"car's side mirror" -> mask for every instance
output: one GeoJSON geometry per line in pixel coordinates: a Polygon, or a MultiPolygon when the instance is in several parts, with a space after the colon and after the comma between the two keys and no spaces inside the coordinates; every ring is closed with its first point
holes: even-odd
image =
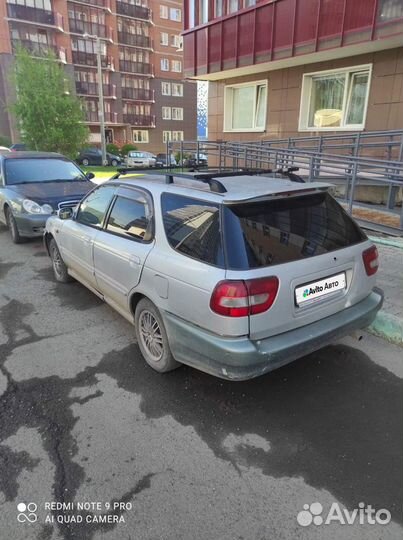
{"type": "Polygon", "coordinates": [[[88,172],[87,174],[86,172],[86,177],[90,180],[94,178],[95,178],[95,174],[92,172],[88,172]]]}
{"type": "Polygon", "coordinates": [[[58,210],[57,214],[60,220],[66,220],[72,218],[73,214],[73,209],[68,207],[67,208],[63,208],[59,210],[58,210]]]}

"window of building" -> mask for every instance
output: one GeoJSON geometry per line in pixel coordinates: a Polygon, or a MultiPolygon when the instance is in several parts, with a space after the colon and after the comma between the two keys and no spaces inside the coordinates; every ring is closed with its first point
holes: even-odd
{"type": "Polygon", "coordinates": [[[132,132],[132,136],[133,142],[140,143],[148,143],[149,141],[149,132],[146,130],[133,130],[132,132]]]}
{"type": "Polygon", "coordinates": [[[163,71],[169,71],[169,59],[165,58],[161,58],[160,63],[162,72],[163,71]]]}
{"type": "Polygon", "coordinates": [[[181,9],[177,8],[170,8],[170,19],[173,21],[181,22],[182,18],[182,13],[181,9]]]}
{"type": "Polygon", "coordinates": [[[171,118],[171,108],[169,107],[162,107],[162,118],[165,120],[170,120],[171,118]]]}
{"type": "Polygon", "coordinates": [[[170,96],[171,94],[171,83],[169,82],[161,82],[161,91],[162,95],[170,96]]]}
{"type": "Polygon", "coordinates": [[[215,17],[221,17],[223,14],[223,0],[215,0],[215,17]]]}
{"type": "Polygon", "coordinates": [[[172,120],[183,120],[183,108],[176,107],[172,107],[171,112],[172,110],[172,120]]]}
{"type": "Polygon", "coordinates": [[[182,131],[172,131],[172,141],[176,142],[185,140],[184,139],[184,132],[182,131]]]}
{"type": "Polygon", "coordinates": [[[117,197],[115,201],[107,223],[106,230],[118,235],[137,240],[146,240],[147,230],[149,223],[148,214],[145,203],[141,201],[121,197],[117,197]]]}
{"type": "Polygon", "coordinates": [[[160,35],[160,44],[164,46],[168,46],[169,44],[169,34],[165,32],[161,32],[160,35]]]}
{"type": "Polygon", "coordinates": [[[209,12],[209,0],[199,0],[199,9],[198,22],[199,24],[203,24],[208,22],[209,15],[208,10],[209,12]]]}
{"type": "Polygon", "coordinates": [[[182,70],[182,62],[179,60],[172,60],[171,62],[171,66],[172,72],[176,72],[180,73],[182,70]]]}
{"type": "Polygon", "coordinates": [[[176,48],[177,49],[181,49],[183,44],[182,36],[178,35],[174,34],[176,35],[171,35],[171,46],[176,48]]]}
{"type": "Polygon", "coordinates": [[[52,11],[51,0],[7,0],[7,3],[10,4],[19,5],[27,7],[33,7],[37,9],[47,10],[48,11],[52,11]]]}
{"type": "Polygon", "coordinates": [[[256,4],[256,0],[244,0],[244,4],[245,8],[253,6],[256,4]]]}
{"type": "Polygon", "coordinates": [[[364,129],[370,84],[371,66],[367,65],[345,69],[305,74],[303,80],[299,129],[305,130],[364,129]]]}
{"type": "Polygon", "coordinates": [[[163,143],[166,143],[170,141],[171,139],[171,131],[163,131],[163,143]]]}
{"type": "Polygon", "coordinates": [[[228,0],[228,7],[229,13],[233,13],[239,10],[239,0],[228,0]]]}
{"type": "Polygon", "coordinates": [[[179,83],[172,83],[172,95],[178,97],[182,97],[183,95],[183,84],[179,83]]]}
{"type": "Polygon", "coordinates": [[[224,261],[220,227],[219,210],[218,205],[209,202],[181,196],[164,193],[162,197],[162,209],[165,232],[169,243],[172,248],[194,259],[216,266],[223,267],[224,261]]]}
{"type": "Polygon", "coordinates": [[[264,131],[266,123],[267,97],[267,81],[260,81],[255,83],[249,83],[227,86],[225,87],[224,124],[224,131],[264,131]]]}
{"type": "Polygon", "coordinates": [[[160,18],[164,19],[168,19],[169,17],[168,6],[162,5],[160,5],[160,18]]]}

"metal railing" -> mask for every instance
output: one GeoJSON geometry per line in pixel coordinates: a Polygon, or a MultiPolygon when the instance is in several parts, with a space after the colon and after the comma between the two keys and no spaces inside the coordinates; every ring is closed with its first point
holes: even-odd
{"type": "Polygon", "coordinates": [[[209,165],[215,166],[220,170],[226,168],[244,168],[275,169],[291,167],[298,167],[301,175],[308,181],[327,181],[335,184],[339,192],[339,196],[345,203],[348,211],[351,215],[358,202],[357,193],[362,187],[386,190],[386,201],[381,207],[372,205],[372,209],[380,210],[393,219],[393,225],[388,229],[396,229],[400,234],[403,230],[403,205],[400,214],[400,220],[396,207],[403,188],[403,163],[398,160],[386,160],[354,155],[333,154],[298,148],[276,148],[266,144],[256,143],[192,141],[171,142],[167,142],[167,154],[176,155],[182,165],[186,164],[186,156],[193,155],[193,162],[204,163],[206,157],[209,165]]]}
{"type": "Polygon", "coordinates": [[[294,137],[261,141],[260,144],[265,147],[290,148],[315,151],[319,153],[324,152],[330,153],[347,154],[353,156],[361,156],[376,157],[382,159],[392,160],[393,159],[403,161],[403,129],[399,130],[359,132],[327,135],[294,137]]]}

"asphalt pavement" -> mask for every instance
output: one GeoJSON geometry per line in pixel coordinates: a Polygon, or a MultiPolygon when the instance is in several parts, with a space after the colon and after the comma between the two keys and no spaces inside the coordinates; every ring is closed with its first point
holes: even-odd
{"type": "Polygon", "coordinates": [[[0,540],[79,540],[255,540],[400,539],[402,535],[402,348],[367,333],[360,342],[350,337],[256,380],[234,383],[223,381],[186,367],[160,376],[143,363],[131,325],[77,282],[65,285],[54,282],[49,260],[39,239],[15,247],[4,228],[0,229],[0,540]],[[374,524],[359,514],[362,504],[384,512],[374,524]]]}

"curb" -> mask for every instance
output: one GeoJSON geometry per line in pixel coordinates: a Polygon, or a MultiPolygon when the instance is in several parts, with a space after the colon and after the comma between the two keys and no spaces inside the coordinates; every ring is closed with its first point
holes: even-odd
{"type": "Polygon", "coordinates": [[[403,250],[403,239],[395,238],[385,238],[373,236],[368,236],[369,239],[374,242],[383,245],[396,248],[401,249],[403,250]]]}
{"type": "Polygon", "coordinates": [[[400,318],[394,315],[389,314],[384,311],[380,310],[377,315],[375,321],[366,329],[371,333],[388,341],[397,345],[403,346],[403,319],[400,318]]]}

